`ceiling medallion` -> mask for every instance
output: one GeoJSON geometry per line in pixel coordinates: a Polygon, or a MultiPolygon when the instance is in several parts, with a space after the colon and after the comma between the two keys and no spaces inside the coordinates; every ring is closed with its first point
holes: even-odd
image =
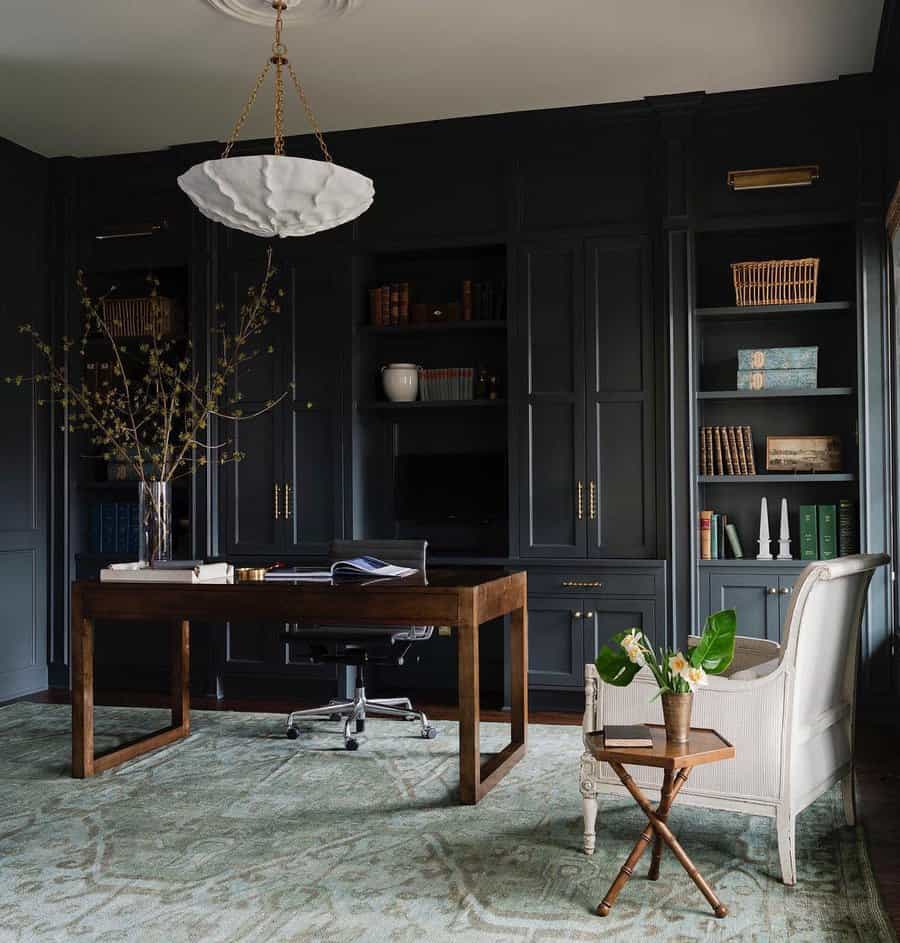
{"type": "MultiPolygon", "coordinates": [[[[284,0],[284,17],[284,23],[305,22],[337,17],[353,11],[362,5],[363,0],[284,0]]],[[[212,7],[225,14],[248,23],[271,27],[274,19],[272,0],[206,0],[212,7]]]]}
{"type": "MultiPolygon", "coordinates": [[[[271,56],[260,73],[227,142],[221,158],[197,164],[177,179],[179,185],[205,217],[223,225],[265,238],[303,236],[331,229],[360,216],[373,202],[375,188],[371,179],[333,162],[311,107],[281,39],[284,14],[292,0],[268,0],[275,11],[275,33],[271,56]],[[274,134],[274,154],[230,157],[232,150],[261,88],[273,64],[275,69],[274,134]],[[283,121],[285,69],[295,87],[324,159],[317,160],[285,156],[283,121]]],[[[308,0],[294,0],[305,5],[308,0]]]]}

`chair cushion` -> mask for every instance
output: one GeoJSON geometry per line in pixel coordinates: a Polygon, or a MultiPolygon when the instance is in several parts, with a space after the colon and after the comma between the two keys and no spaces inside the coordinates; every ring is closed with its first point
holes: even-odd
{"type": "Polygon", "coordinates": [[[769,674],[779,666],[780,659],[777,657],[734,673],[729,676],[731,680],[751,680],[763,677],[769,674]]]}

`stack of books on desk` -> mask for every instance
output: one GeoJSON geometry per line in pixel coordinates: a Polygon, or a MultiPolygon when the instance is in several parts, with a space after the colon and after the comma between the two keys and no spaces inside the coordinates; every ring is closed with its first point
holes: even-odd
{"type": "Polygon", "coordinates": [[[165,561],[151,564],[140,562],[111,564],[100,571],[100,582],[179,583],[198,584],[203,583],[233,583],[233,565],[226,563],[205,563],[201,561],[165,561]]]}
{"type": "Polygon", "coordinates": [[[277,567],[266,572],[265,580],[270,581],[330,582],[342,579],[353,580],[374,578],[379,579],[387,579],[407,577],[416,573],[416,569],[389,564],[377,558],[365,556],[335,562],[330,567],[322,569],[306,567],[277,567]]]}

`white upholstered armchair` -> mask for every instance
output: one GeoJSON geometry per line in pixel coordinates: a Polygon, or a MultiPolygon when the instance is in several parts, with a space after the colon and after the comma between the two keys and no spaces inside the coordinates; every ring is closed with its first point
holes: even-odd
{"type": "MultiPolygon", "coordinates": [[[[725,676],[710,677],[708,686],[698,689],[693,700],[692,726],[714,728],[736,747],[736,759],[698,768],[678,798],[684,804],[775,817],[783,883],[796,884],[794,836],[796,816],[839,780],[842,787],[845,814],[849,825],[855,822],[852,768],[854,713],[860,624],[873,571],[890,560],[885,555],[858,555],[808,565],[797,578],[783,629],[782,646],[760,639],[737,638],[735,661],[725,676]]],[[[663,722],[655,681],[646,668],[626,688],[602,684],[593,664],[585,665],[586,697],[584,733],[600,729],[607,723],[663,722]]],[[[624,791],[614,773],[585,751],[581,763],[581,787],[585,821],[584,850],[594,853],[598,794],[624,791]]],[[[631,773],[640,786],[659,790],[660,772],[638,767],[631,773]]]]}

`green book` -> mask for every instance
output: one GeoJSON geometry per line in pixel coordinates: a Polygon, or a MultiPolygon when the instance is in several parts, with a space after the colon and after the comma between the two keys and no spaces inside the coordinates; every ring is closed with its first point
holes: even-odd
{"type": "Polygon", "coordinates": [[[818,505],[819,558],[823,560],[835,559],[837,555],[837,544],[836,509],[835,505],[818,505]]]}
{"type": "Polygon", "coordinates": [[[801,505],[799,509],[800,519],[800,560],[815,560],[819,559],[817,515],[818,517],[817,505],[801,505]]]}
{"type": "Polygon", "coordinates": [[[713,513],[710,528],[711,552],[711,559],[715,560],[719,559],[718,542],[718,522],[720,515],[713,513]]]}
{"type": "Polygon", "coordinates": [[[725,531],[732,550],[733,555],[735,559],[743,559],[743,552],[738,533],[734,524],[730,523],[725,526],[725,531]]]}

